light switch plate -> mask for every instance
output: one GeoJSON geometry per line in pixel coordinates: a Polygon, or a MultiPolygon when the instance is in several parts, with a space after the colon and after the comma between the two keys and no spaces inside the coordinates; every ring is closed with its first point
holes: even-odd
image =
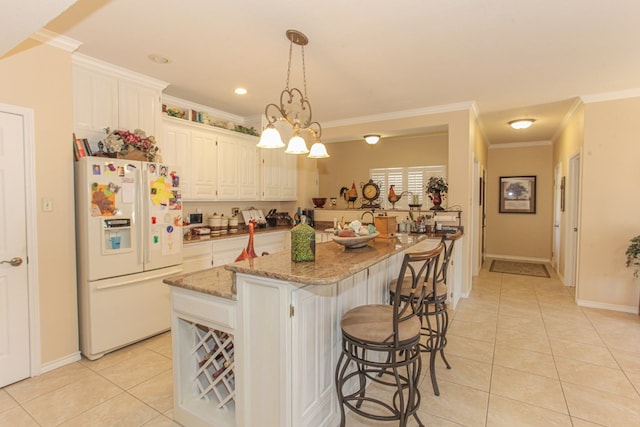
{"type": "Polygon", "coordinates": [[[42,211],[45,212],[52,212],[53,210],[53,200],[49,198],[42,198],[42,211]]]}

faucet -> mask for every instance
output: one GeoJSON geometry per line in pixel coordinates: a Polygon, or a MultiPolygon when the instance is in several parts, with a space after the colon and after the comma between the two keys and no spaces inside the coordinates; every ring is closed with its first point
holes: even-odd
{"type": "Polygon", "coordinates": [[[373,211],[365,211],[361,216],[361,220],[363,220],[365,215],[368,214],[370,214],[372,218],[371,223],[375,222],[374,221],[374,215],[373,211]]]}

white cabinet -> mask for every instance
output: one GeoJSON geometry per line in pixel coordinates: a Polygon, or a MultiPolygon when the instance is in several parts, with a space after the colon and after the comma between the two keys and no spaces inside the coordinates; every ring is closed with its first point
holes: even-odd
{"type": "Polygon", "coordinates": [[[252,138],[248,140],[241,135],[236,136],[224,135],[220,135],[217,140],[218,144],[218,200],[257,200],[258,192],[258,174],[257,176],[258,163],[256,141],[252,138]]]}
{"type": "Polygon", "coordinates": [[[189,173],[190,187],[189,199],[194,200],[212,200],[216,199],[217,191],[217,184],[216,165],[218,162],[218,153],[216,145],[216,136],[206,131],[192,130],[189,151],[189,173]]]}
{"type": "Polygon", "coordinates": [[[182,196],[183,200],[215,200],[217,188],[216,175],[217,152],[216,147],[216,141],[213,135],[176,123],[164,122],[162,138],[158,143],[162,157],[164,163],[177,167],[180,174],[182,196]]]}
{"type": "Polygon", "coordinates": [[[237,390],[240,394],[236,410],[236,424],[240,426],[266,425],[291,426],[334,426],[338,424],[339,416],[334,386],[334,371],[340,351],[340,321],[345,312],[360,305],[382,303],[388,298],[388,269],[397,271],[401,256],[393,256],[332,285],[308,286],[237,273],[238,305],[236,339],[237,390]]]}
{"type": "Polygon", "coordinates": [[[142,129],[146,132],[147,136],[152,135],[157,136],[160,129],[159,124],[161,105],[160,97],[161,93],[155,88],[145,87],[137,83],[121,80],[118,83],[118,128],[128,130],[142,129]]]}
{"type": "MultiPolygon", "coordinates": [[[[217,239],[213,241],[213,266],[219,266],[234,262],[235,260],[247,246],[249,238],[248,233],[241,236],[231,238],[217,239]]],[[[254,248],[257,255],[261,257],[264,252],[270,254],[284,251],[288,248],[290,239],[289,231],[275,231],[271,232],[259,232],[254,234],[254,248]]]]}
{"type": "Polygon", "coordinates": [[[292,201],[297,199],[297,156],[284,153],[284,150],[278,149],[260,149],[262,171],[261,200],[288,201],[292,201]]]}
{"type": "Polygon", "coordinates": [[[183,273],[185,274],[213,267],[213,250],[212,241],[202,241],[204,242],[191,243],[183,245],[183,265],[182,263],[183,273]]]}
{"type": "Polygon", "coordinates": [[[180,187],[183,200],[189,200],[192,192],[190,174],[190,157],[191,135],[189,130],[181,126],[175,126],[169,123],[164,125],[162,138],[157,142],[161,150],[160,152],[164,163],[176,167],[180,174],[180,187]]]}
{"type": "Polygon", "coordinates": [[[183,199],[187,201],[194,200],[217,200],[221,201],[258,200],[258,164],[256,142],[256,137],[240,134],[234,135],[235,132],[195,123],[166,116],[163,120],[163,136],[158,142],[164,163],[177,166],[181,172],[183,199]]]}
{"type": "Polygon", "coordinates": [[[96,141],[106,136],[105,128],[118,126],[118,81],[115,77],[95,72],[87,68],[74,64],[73,68],[74,110],[74,129],[78,137],[85,137],[96,141]]]}
{"type": "Polygon", "coordinates": [[[241,138],[237,138],[238,154],[238,167],[237,171],[238,177],[238,189],[237,200],[258,200],[258,151],[255,140],[245,140],[241,138]]]}
{"type": "Polygon", "coordinates": [[[142,129],[149,136],[158,136],[159,129],[161,94],[167,83],[76,53],[72,58],[74,101],[74,128],[77,137],[86,138],[92,143],[92,148],[97,149],[97,143],[106,136],[105,128],[129,130],[142,129]]]}

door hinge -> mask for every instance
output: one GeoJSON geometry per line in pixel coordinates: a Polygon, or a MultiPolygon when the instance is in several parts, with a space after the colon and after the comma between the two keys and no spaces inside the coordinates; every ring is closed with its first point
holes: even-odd
{"type": "Polygon", "coordinates": [[[290,306],[290,311],[289,313],[290,317],[294,317],[294,307],[291,303],[290,306]]]}

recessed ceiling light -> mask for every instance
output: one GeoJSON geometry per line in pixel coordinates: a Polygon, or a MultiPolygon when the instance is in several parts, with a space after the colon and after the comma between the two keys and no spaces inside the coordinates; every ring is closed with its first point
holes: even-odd
{"type": "Polygon", "coordinates": [[[514,129],[524,129],[528,128],[532,125],[535,120],[536,119],[520,119],[516,120],[512,120],[507,123],[514,129]]]}
{"type": "Polygon", "coordinates": [[[159,64],[166,64],[170,62],[171,61],[167,58],[163,56],[155,54],[151,54],[147,57],[152,61],[159,64]]]}
{"type": "Polygon", "coordinates": [[[248,92],[247,91],[245,88],[239,87],[235,89],[234,92],[239,95],[244,95],[248,92]]]}
{"type": "Polygon", "coordinates": [[[365,135],[364,138],[367,143],[371,145],[373,145],[377,143],[380,139],[380,135],[376,135],[370,134],[372,135],[365,135]]]}

